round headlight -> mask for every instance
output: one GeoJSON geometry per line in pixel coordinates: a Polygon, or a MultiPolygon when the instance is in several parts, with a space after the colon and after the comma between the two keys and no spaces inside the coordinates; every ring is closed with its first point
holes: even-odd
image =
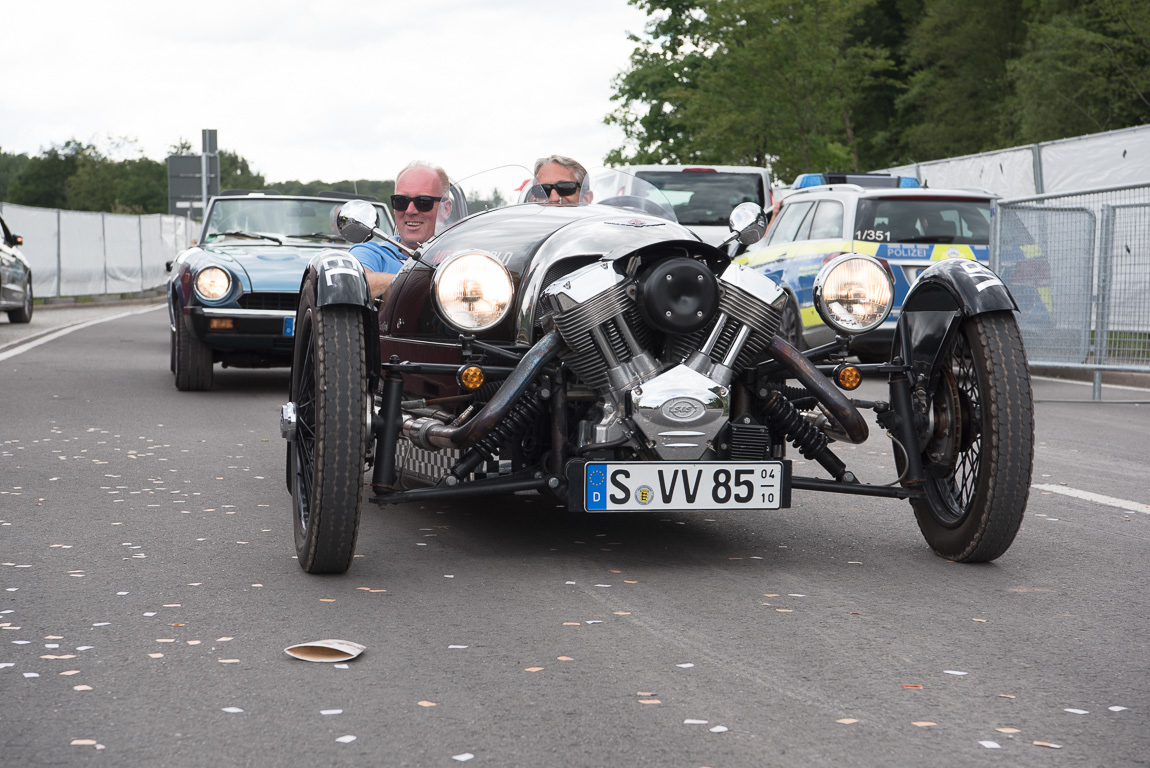
{"type": "Polygon", "coordinates": [[[217,267],[207,267],[199,272],[196,277],[195,284],[196,293],[204,300],[213,301],[226,296],[229,291],[231,283],[231,277],[227,271],[217,267]]]}
{"type": "Polygon", "coordinates": [[[892,277],[886,268],[874,257],[858,253],[845,253],[824,265],[816,277],[813,288],[815,306],[822,319],[839,333],[860,334],[874,329],[886,319],[892,307],[894,294],[892,277]]]}
{"type": "Polygon", "coordinates": [[[452,256],[436,268],[433,279],[433,294],[442,318],[455,329],[467,333],[486,330],[498,324],[510,310],[513,296],[512,279],[506,268],[493,256],[482,252],[466,252],[452,256]]]}

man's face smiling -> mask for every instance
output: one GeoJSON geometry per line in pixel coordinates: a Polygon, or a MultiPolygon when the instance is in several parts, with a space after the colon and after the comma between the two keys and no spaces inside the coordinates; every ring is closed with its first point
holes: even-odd
{"type": "MultiPolygon", "coordinates": [[[[427,212],[418,212],[413,201],[403,210],[394,210],[397,234],[404,243],[410,247],[417,247],[432,237],[436,229],[436,222],[444,203],[439,201],[427,212]]],[[[423,195],[439,198],[444,193],[438,176],[431,168],[416,167],[408,169],[396,182],[395,194],[414,198],[423,195]]]]}

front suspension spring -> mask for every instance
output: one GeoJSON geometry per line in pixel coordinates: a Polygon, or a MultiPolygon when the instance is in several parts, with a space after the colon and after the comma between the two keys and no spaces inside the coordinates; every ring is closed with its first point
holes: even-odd
{"type": "Polygon", "coordinates": [[[804,418],[790,401],[778,391],[770,392],[764,403],[763,417],[774,427],[780,430],[791,443],[805,458],[816,461],[822,466],[838,481],[854,482],[854,475],[847,471],[845,465],[828,447],[829,442],[827,437],[804,418]]]}
{"type": "Polygon", "coordinates": [[[452,468],[451,474],[460,481],[471,474],[476,468],[496,455],[502,445],[511,441],[523,433],[543,412],[543,405],[539,397],[537,388],[532,388],[513,406],[508,414],[485,435],[476,442],[452,468]]]}

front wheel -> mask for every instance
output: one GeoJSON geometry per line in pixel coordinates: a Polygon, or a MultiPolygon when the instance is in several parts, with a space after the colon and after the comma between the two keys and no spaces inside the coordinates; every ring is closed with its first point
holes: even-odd
{"type": "Polygon", "coordinates": [[[295,545],[300,566],[309,573],[342,573],[348,570],[354,554],[360,516],[370,400],[361,312],[357,307],[342,305],[316,307],[314,283],[309,280],[304,286],[295,325],[295,339],[290,397],[296,408],[296,437],[289,445],[289,484],[292,490],[295,545]]]}
{"type": "Polygon", "coordinates": [[[1034,417],[1031,384],[1020,332],[1012,312],[975,315],[964,322],[949,351],[942,358],[942,371],[932,399],[930,430],[921,454],[926,474],[926,498],[911,500],[917,520],[926,541],[939,556],[958,562],[988,562],[1001,556],[1010,547],[1024,516],[1032,474],[1034,442],[1034,417]]]}
{"type": "Polygon", "coordinates": [[[176,388],[182,391],[196,391],[211,390],[213,381],[213,364],[211,348],[191,334],[182,317],[177,313],[175,334],[173,338],[174,346],[174,372],[176,388]]]}
{"type": "Polygon", "coordinates": [[[20,309],[7,311],[10,323],[23,324],[30,323],[33,312],[33,294],[31,278],[29,277],[25,279],[24,292],[24,297],[20,309]]]}

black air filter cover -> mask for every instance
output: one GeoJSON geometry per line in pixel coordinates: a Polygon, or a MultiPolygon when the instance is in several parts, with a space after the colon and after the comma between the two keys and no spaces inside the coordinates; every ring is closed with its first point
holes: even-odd
{"type": "Polygon", "coordinates": [[[719,304],[719,290],[717,278],[705,264],[690,258],[681,257],[658,261],[648,268],[637,282],[637,302],[644,319],[653,327],[666,333],[677,334],[690,333],[706,326],[713,320],[719,304]]]}

